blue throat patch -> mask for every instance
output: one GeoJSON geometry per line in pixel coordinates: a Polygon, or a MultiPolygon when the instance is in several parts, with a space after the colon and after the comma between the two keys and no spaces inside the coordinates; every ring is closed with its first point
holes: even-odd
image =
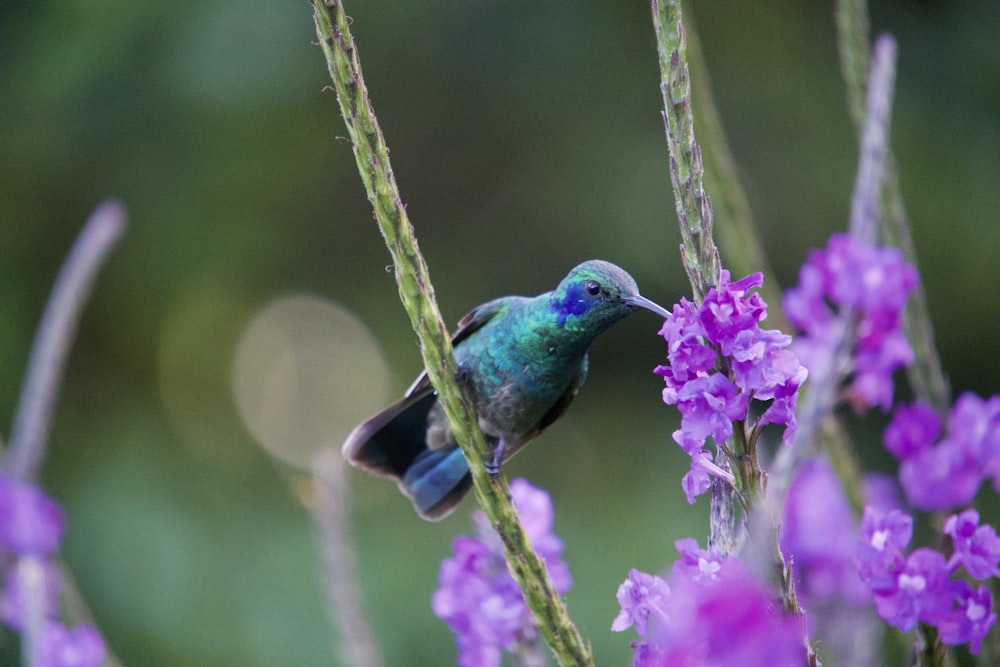
{"type": "Polygon", "coordinates": [[[560,327],[564,327],[566,320],[569,315],[573,315],[577,316],[586,312],[590,306],[590,301],[584,292],[584,286],[578,283],[574,283],[568,287],[565,298],[562,301],[556,300],[551,301],[551,307],[553,311],[558,313],[557,323],[560,327]]]}

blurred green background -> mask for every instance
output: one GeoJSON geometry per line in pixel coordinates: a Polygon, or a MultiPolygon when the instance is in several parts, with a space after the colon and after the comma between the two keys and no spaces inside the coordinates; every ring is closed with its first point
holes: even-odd
{"type": "MultiPolygon", "coordinates": [[[[308,402],[280,406],[293,434],[335,445],[354,424],[401,392],[420,369],[419,356],[361,185],[315,37],[309,3],[266,0],[221,3],[82,0],[75,2],[0,3],[0,432],[8,434],[33,333],[57,270],[89,211],[108,195],[122,198],[130,211],[131,226],[99,280],[72,352],[43,479],[69,514],[64,555],[113,650],[129,665],[335,665],[309,517],[301,502],[302,472],[265,454],[239,417],[233,384],[250,391],[246,411],[268,417],[276,387],[233,375],[238,349],[256,315],[274,300],[302,293],[335,301],[369,327],[371,339],[319,300],[316,351],[345,350],[308,402]]],[[[679,243],[669,186],[653,32],[647,3],[354,2],[347,4],[372,99],[391,148],[393,166],[450,324],[477,303],[505,293],[532,294],[549,289],[577,262],[596,257],[615,261],[633,273],[646,295],[667,305],[689,291],[677,258],[679,243]]],[[[900,56],[892,137],[942,357],[955,389],[994,393],[1000,371],[995,285],[1000,234],[1000,53],[995,46],[1000,2],[875,1],[872,26],[897,36],[900,56]]],[[[677,423],[651,371],[664,354],[654,317],[638,314],[603,337],[592,351],[590,382],[566,417],[505,470],[551,490],[575,583],[567,603],[600,664],[626,664],[632,635],[611,633],[616,588],[631,567],[655,572],[674,560],[673,540],[685,535],[705,539],[707,501],[689,508],[678,485],[684,462],[669,437],[677,423]]],[[[783,286],[792,285],[806,253],[845,225],[857,153],[837,64],[831,3],[695,2],[693,7],[720,110],[763,237],[783,286]]],[[[428,606],[453,535],[470,532],[470,502],[443,524],[422,523],[392,485],[354,472],[356,536],[370,615],[389,665],[454,664],[453,637],[428,606]]],[[[313,330],[279,312],[279,342],[313,330]]],[[[10,635],[3,635],[0,662],[14,660],[10,635]]],[[[872,465],[888,465],[871,437],[872,465]]]]}

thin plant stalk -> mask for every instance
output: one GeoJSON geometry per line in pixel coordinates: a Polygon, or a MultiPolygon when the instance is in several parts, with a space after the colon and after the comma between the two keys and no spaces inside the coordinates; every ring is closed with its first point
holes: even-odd
{"type": "Polygon", "coordinates": [[[392,257],[401,300],[419,340],[424,365],[447,417],[450,428],[468,461],[476,495],[490,522],[500,535],[510,569],[535,617],[540,632],[562,665],[592,665],[590,646],[584,641],[570,619],[564,603],[551,581],[544,564],[533,551],[512,502],[505,475],[488,475],[484,465],[490,453],[472,407],[456,384],[457,369],[449,336],[436,303],[427,265],[419,249],[389,162],[389,151],[370,102],[361,69],[359,55],[350,30],[350,23],[339,0],[313,0],[314,16],[318,35],[352,144],[359,172],[379,227],[392,257]]]}
{"type": "Polygon", "coordinates": [[[57,278],[33,343],[16,413],[14,417],[9,445],[3,461],[3,470],[13,478],[32,481],[36,478],[45,453],[60,381],[82,310],[102,263],[125,229],[125,209],[118,201],[108,201],[99,206],[92,214],[77,238],[57,278]]]}
{"type": "MultiPolygon", "coordinates": [[[[669,159],[669,169],[682,240],[681,260],[690,281],[695,302],[701,303],[711,288],[719,286],[721,271],[719,252],[713,238],[713,206],[704,188],[704,168],[701,149],[695,139],[686,37],[679,0],[652,0],[653,23],[656,35],[669,159]]],[[[739,501],[747,510],[761,494],[762,477],[755,452],[740,428],[734,428],[734,436],[725,448],[719,448],[729,456],[736,494],[720,487],[730,483],[717,477],[712,478],[711,544],[728,549],[739,542],[732,507],[719,506],[739,501]]]]}
{"type": "MultiPolygon", "coordinates": [[[[946,414],[951,404],[951,389],[934,342],[934,332],[923,285],[918,285],[909,295],[904,315],[904,332],[915,353],[914,362],[906,367],[907,377],[916,397],[926,401],[942,415],[946,414]]],[[[867,78],[872,56],[867,0],[835,0],[835,11],[839,57],[847,94],[847,105],[859,135],[864,124],[867,90],[867,78]]],[[[898,172],[891,148],[887,148],[884,164],[885,173],[881,183],[879,212],[887,222],[878,228],[883,240],[901,249],[907,262],[919,270],[914,242],[901,192],[898,172]]]]}
{"type": "Polygon", "coordinates": [[[368,623],[357,575],[357,561],[349,535],[349,518],[351,506],[351,495],[344,462],[337,450],[327,448],[321,452],[312,465],[312,495],[308,503],[313,519],[323,563],[325,590],[333,624],[340,637],[338,645],[343,664],[358,667],[381,667],[384,663],[381,653],[368,623]]]}

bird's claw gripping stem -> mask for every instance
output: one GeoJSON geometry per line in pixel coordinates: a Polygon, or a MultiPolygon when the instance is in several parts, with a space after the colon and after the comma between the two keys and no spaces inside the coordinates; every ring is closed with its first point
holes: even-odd
{"type": "Polygon", "coordinates": [[[500,472],[505,444],[503,440],[499,440],[493,452],[493,456],[491,460],[485,463],[485,468],[487,473],[493,476],[497,476],[500,472]]]}

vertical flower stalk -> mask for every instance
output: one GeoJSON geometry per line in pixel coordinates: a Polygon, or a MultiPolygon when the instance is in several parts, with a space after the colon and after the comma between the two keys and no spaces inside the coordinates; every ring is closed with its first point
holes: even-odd
{"type": "Polygon", "coordinates": [[[80,233],[57,278],[34,340],[16,414],[13,422],[9,448],[3,460],[3,470],[15,479],[34,480],[44,457],[58,388],[70,347],[84,304],[104,260],[124,231],[125,225],[125,208],[117,201],[107,201],[94,211],[80,233]]]}
{"type": "Polygon", "coordinates": [[[63,624],[59,615],[61,590],[69,584],[68,574],[58,568],[55,560],[64,530],[64,515],[60,507],[33,482],[44,459],[58,388],[80,314],[102,263],[125,229],[125,211],[121,204],[111,200],[98,207],[85,224],[60,271],[35,336],[10,441],[0,473],[0,620],[21,635],[22,662],[33,667],[97,667],[103,663],[108,651],[97,629],[85,622],[70,628],[63,624]]]}
{"type": "MultiPolygon", "coordinates": [[[[712,204],[704,189],[704,169],[701,150],[694,137],[694,120],[691,105],[691,90],[685,33],[679,0],[653,0],[651,6],[657,44],[669,160],[669,169],[682,241],[681,260],[691,284],[695,304],[701,304],[711,289],[719,285],[722,273],[719,253],[712,236],[713,220],[712,204]]],[[[740,489],[743,499],[756,498],[760,493],[762,478],[754,454],[746,449],[746,442],[735,437],[730,444],[730,459],[741,462],[730,472],[734,478],[731,483],[724,474],[713,475],[710,480],[712,491],[712,543],[732,548],[738,542],[733,514],[735,499],[730,486],[740,489]]],[[[730,473],[725,467],[716,466],[720,472],[730,473]]]]}
{"type": "Polygon", "coordinates": [[[476,495],[492,525],[500,535],[511,570],[536,618],[539,630],[563,665],[592,665],[590,650],[569,618],[566,608],[542,561],[532,550],[528,537],[510,500],[510,491],[503,475],[491,476],[486,473],[487,447],[473,410],[456,384],[457,369],[449,336],[436,303],[426,263],[419,249],[389,162],[389,151],[370,102],[361,69],[359,55],[349,28],[349,21],[339,0],[313,0],[314,18],[320,45],[326,58],[343,118],[350,136],[359,172],[378,224],[393,259],[401,300],[419,340],[425,368],[447,416],[449,426],[468,461],[476,495]]]}
{"type": "Polygon", "coordinates": [[[381,653],[368,624],[357,575],[357,560],[349,536],[349,517],[351,506],[350,488],[346,478],[345,463],[338,451],[326,449],[312,463],[313,484],[311,501],[309,505],[323,561],[325,590],[334,628],[340,635],[339,649],[344,664],[359,667],[379,667],[384,664],[381,653]]]}
{"type": "MultiPolygon", "coordinates": [[[[872,62],[871,36],[866,0],[837,0],[835,13],[841,70],[846,86],[848,107],[859,134],[863,132],[866,114],[866,94],[869,86],[867,78],[872,62]]],[[[923,288],[918,286],[909,299],[904,318],[904,330],[916,353],[914,362],[907,367],[908,379],[917,397],[933,406],[940,413],[946,411],[950,401],[951,391],[934,342],[934,333],[923,288]]],[[[882,214],[886,223],[879,230],[886,241],[900,248],[909,264],[918,268],[916,253],[899,184],[898,172],[891,150],[887,147],[880,193],[882,214]]]]}
{"type": "Polygon", "coordinates": [[[681,252],[683,264],[692,286],[694,299],[698,304],[702,301],[710,288],[718,284],[721,269],[718,250],[712,236],[713,215],[711,202],[703,187],[704,170],[700,145],[695,142],[689,69],[687,61],[685,33],[679,0],[652,0],[652,10],[661,76],[660,87],[664,103],[664,114],[669,156],[669,169],[682,239],[681,252]]]}

